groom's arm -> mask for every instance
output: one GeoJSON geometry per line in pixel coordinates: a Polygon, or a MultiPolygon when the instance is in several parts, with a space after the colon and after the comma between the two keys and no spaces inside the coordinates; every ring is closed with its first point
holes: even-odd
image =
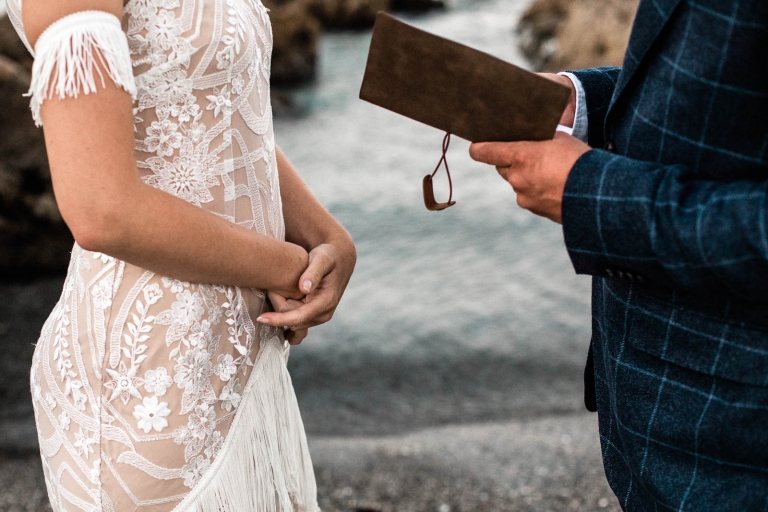
{"type": "Polygon", "coordinates": [[[740,301],[767,303],[768,292],[768,178],[727,182],[703,178],[685,166],[640,161],[589,147],[573,137],[559,133],[550,142],[476,143],[469,148],[472,158],[495,166],[516,191],[518,204],[522,207],[563,224],[566,246],[577,273],[603,277],[615,277],[662,287],[678,289],[687,293],[718,293],[740,301]]]}
{"type": "Polygon", "coordinates": [[[584,92],[587,129],[587,143],[593,148],[603,148],[605,143],[604,134],[605,117],[616,85],[621,68],[615,67],[599,67],[566,72],[566,75],[570,75],[579,82],[584,92]]]}

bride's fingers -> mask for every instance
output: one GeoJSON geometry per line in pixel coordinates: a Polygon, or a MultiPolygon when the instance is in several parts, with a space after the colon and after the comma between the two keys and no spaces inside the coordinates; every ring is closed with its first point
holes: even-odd
{"type": "Polygon", "coordinates": [[[308,329],[294,330],[290,329],[285,332],[285,338],[289,343],[291,345],[298,345],[307,337],[308,333],[308,329]]]}
{"type": "Polygon", "coordinates": [[[333,293],[330,289],[319,288],[317,292],[306,298],[306,302],[297,308],[286,312],[264,313],[256,321],[274,326],[287,327],[296,330],[306,329],[326,322],[331,319],[333,312],[334,304],[333,293]]]}
{"type": "Polygon", "coordinates": [[[335,265],[334,259],[322,250],[319,249],[309,252],[309,265],[299,280],[299,287],[304,293],[308,294],[314,291],[325,276],[331,272],[335,265]]]}
{"type": "Polygon", "coordinates": [[[283,312],[290,311],[296,309],[301,306],[303,302],[297,300],[291,299],[287,299],[281,295],[272,291],[268,291],[267,294],[270,301],[273,307],[276,312],[283,312]]]}
{"type": "MultiPolygon", "coordinates": [[[[271,291],[268,291],[267,293],[274,310],[278,312],[285,312],[294,310],[303,305],[301,301],[291,299],[287,299],[279,294],[271,291]]],[[[308,334],[308,329],[285,329],[285,339],[292,345],[298,345],[305,339],[308,334]]]]}

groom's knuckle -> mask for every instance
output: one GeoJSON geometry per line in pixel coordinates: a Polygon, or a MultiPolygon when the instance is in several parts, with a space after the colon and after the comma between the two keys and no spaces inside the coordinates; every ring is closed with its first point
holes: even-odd
{"type": "Polygon", "coordinates": [[[527,152],[523,148],[519,148],[519,149],[513,152],[511,156],[512,166],[516,168],[523,168],[527,166],[529,161],[529,156],[527,152]]]}

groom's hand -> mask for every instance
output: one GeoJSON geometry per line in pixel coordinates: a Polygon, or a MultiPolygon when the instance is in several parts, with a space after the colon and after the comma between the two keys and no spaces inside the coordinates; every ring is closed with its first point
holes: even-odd
{"type": "Polygon", "coordinates": [[[541,216],[562,224],[562,201],[567,178],[573,166],[580,156],[591,149],[588,145],[569,135],[557,131],[552,141],[529,142],[531,141],[503,143],[473,143],[470,147],[470,155],[474,160],[495,166],[500,175],[511,185],[517,195],[517,202],[519,206],[541,216]]]}
{"type": "Polygon", "coordinates": [[[575,119],[576,105],[576,90],[571,80],[566,76],[550,73],[539,73],[540,76],[556,82],[569,88],[571,92],[568,102],[559,121],[561,125],[573,128],[575,119]]]}

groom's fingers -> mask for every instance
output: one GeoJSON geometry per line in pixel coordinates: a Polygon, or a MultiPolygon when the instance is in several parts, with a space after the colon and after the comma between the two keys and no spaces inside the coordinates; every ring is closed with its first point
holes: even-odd
{"type": "Polygon", "coordinates": [[[470,147],[470,155],[474,160],[494,166],[499,167],[518,167],[524,164],[530,147],[528,142],[493,142],[473,143],[470,147]]]}
{"type": "Polygon", "coordinates": [[[470,156],[473,160],[495,166],[507,165],[502,160],[502,150],[499,143],[490,143],[484,142],[482,143],[473,143],[470,145],[469,152],[470,156]]]}

